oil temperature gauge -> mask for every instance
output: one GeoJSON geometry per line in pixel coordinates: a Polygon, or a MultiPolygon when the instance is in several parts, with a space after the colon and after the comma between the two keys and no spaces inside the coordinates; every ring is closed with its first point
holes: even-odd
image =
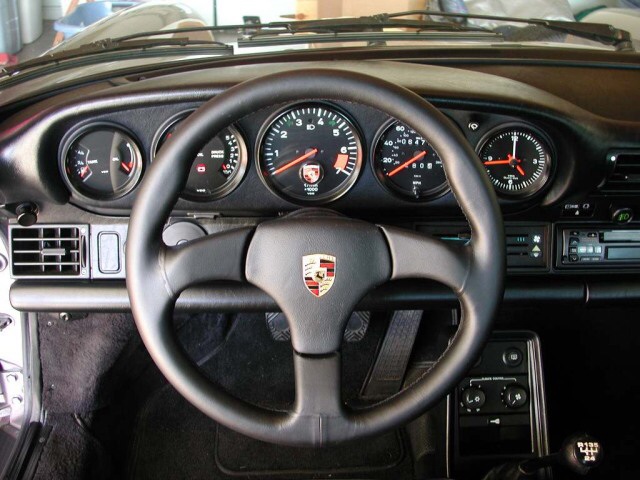
{"type": "Polygon", "coordinates": [[[69,184],[76,191],[82,195],[92,199],[103,200],[110,200],[121,197],[133,189],[140,177],[142,170],[142,159],[140,151],[136,143],[131,136],[119,129],[111,126],[102,125],[89,127],[83,130],[72,139],[65,151],[63,169],[69,184]]]}

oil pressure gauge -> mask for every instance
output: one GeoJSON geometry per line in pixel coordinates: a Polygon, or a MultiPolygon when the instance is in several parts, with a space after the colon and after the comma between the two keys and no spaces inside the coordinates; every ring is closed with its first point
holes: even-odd
{"type": "Polygon", "coordinates": [[[549,179],[552,163],[552,158],[548,144],[541,134],[530,128],[519,125],[508,127],[503,127],[493,132],[481,143],[478,151],[481,160],[496,191],[504,196],[517,197],[526,197],[534,194],[541,190],[549,179]]]}
{"type": "MultiPolygon", "coordinates": [[[[245,142],[239,131],[233,126],[228,126],[210,139],[198,152],[192,164],[185,188],[180,196],[193,201],[207,201],[220,198],[232,192],[242,181],[247,164],[247,151],[245,142]]],[[[154,156],[156,156],[164,143],[172,137],[180,127],[188,113],[182,113],[170,120],[168,126],[162,130],[160,136],[155,140],[154,156]]]]}

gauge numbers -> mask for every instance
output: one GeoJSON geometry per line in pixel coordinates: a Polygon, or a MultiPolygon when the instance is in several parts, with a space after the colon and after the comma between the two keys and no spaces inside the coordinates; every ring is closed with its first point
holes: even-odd
{"type": "Polygon", "coordinates": [[[433,198],[447,191],[448,185],[444,170],[442,161],[437,153],[424,137],[417,133],[413,128],[396,121],[392,122],[384,127],[378,137],[373,156],[373,165],[376,176],[381,184],[393,192],[403,197],[414,200],[424,200],[433,198]]]}
{"type": "MultiPolygon", "coordinates": [[[[234,190],[242,180],[247,165],[247,150],[243,137],[236,128],[229,126],[221,131],[205,144],[197,154],[192,164],[187,182],[182,196],[187,199],[195,201],[206,201],[216,199],[225,196],[234,190]]],[[[164,130],[157,142],[155,149],[156,157],[163,144],[175,134],[184,120],[183,116],[164,130]]]]}
{"type": "Polygon", "coordinates": [[[479,152],[480,158],[496,191],[501,195],[516,197],[525,197],[536,193],[547,183],[551,168],[551,157],[549,148],[541,135],[529,128],[521,126],[515,126],[493,132],[481,145],[479,152]]]}
{"type": "Polygon", "coordinates": [[[103,125],[90,127],[80,132],[70,143],[66,150],[63,168],[69,183],[75,191],[88,198],[100,200],[111,200],[121,197],[132,190],[140,177],[142,169],[142,159],[140,151],[137,145],[130,135],[117,128],[103,125]]]}
{"type": "Polygon", "coordinates": [[[334,107],[319,102],[291,107],[275,116],[263,133],[259,148],[259,170],[266,185],[274,192],[286,198],[307,203],[329,201],[336,199],[348,191],[355,181],[361,166],[362,152],[361,141],[354,125],[348,118],[334,107]]]}

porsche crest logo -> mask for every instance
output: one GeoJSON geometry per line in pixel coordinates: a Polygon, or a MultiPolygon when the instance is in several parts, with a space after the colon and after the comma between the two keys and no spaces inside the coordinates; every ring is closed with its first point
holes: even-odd
{"type": "Polygon", "coordinates": [[[336,257],[325,254],[313,254],[303,256],[303,279],[306,287],[311,294],[317,297],[321,297],[329,291],[334,283],[335,273],[336,257]]]}
{"type": "Polygon", "coordinates": [[[305,181],[310,184],[315,184],[320,180],[321,172],[319,164],[315,164],[307,164],[303,166],[302,171],[302,175],[305,181]]]}

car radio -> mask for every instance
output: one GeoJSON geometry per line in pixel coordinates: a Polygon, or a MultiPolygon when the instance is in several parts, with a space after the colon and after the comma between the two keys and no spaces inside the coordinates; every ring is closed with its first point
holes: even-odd
{"type": "Polygon", "coordinates": [[[561,266],[587,266],[592,267],[621,266],[640,267],[640,229],[612,229],[588,227],[572,227],[561,229],[562,251],[560,261],[561,266]]]}

